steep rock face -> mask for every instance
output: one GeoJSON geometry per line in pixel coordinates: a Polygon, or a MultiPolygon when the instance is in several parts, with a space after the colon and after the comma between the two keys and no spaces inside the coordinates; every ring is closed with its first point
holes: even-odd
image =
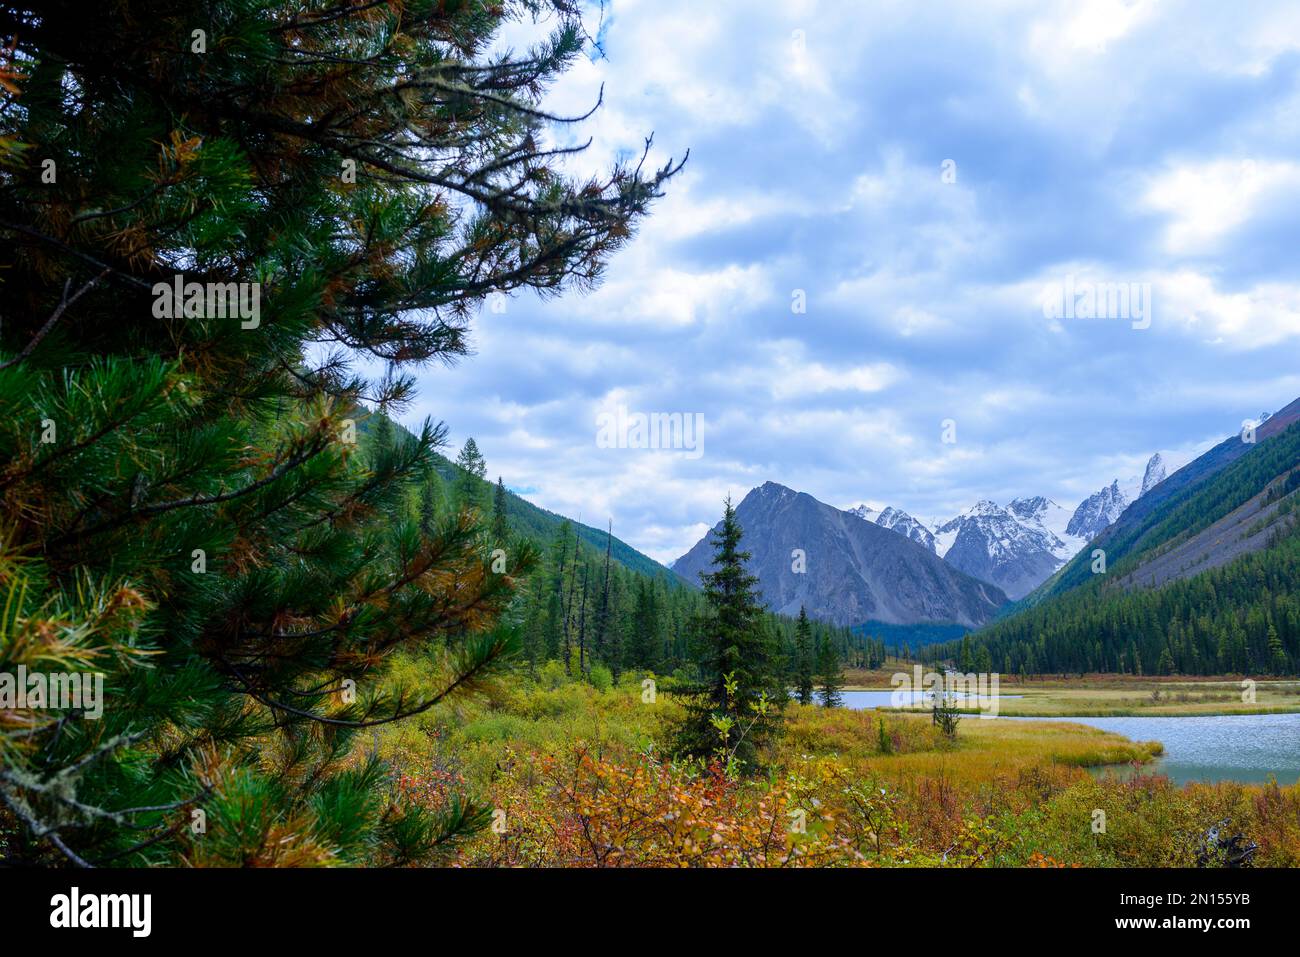
{"type": "Polygon", "coordinates": [[[990,501],[982,501],[936,529],[937,539],[944,544],[943,556],[945,561],[973,577],[996,584],[1012,599],[1022,597],[1051,575],[1062,563],[1066,544],[1042,524],[1041,517],[1053,502],[1039,498],[1013,501],[1011,508],[1004,508],[990,501]]]}
{"type": "Polygon", "coordinates": [[[1167,476],[1165,464],[1162,456],[1157,451],[1147,464],[1142,482],[1140,495],[1145,495],[1152,490],[1155,486],[1164,481],[1167,476]]]}
{"type": "Polygon", "coordinates": [[[933,553],[936,549],[934,534],[923,524],[905,511],[888,506],[876,519],[876,523],[881,527],[898,533],[924,547],[933,553]]]}
{"type": "Polygon", "coordinates": [[[1095,493],[1079,505],[1067,526],[1068,534],[1090,541],[1115,522],[1129,505],[1129,499],[1116,480],[1109,486],[1095,493]]]}
{"type": "Polygon", "coordinates": [[[1125,511],[1159,487],[1167,479],[1167,468],[1163,457],[1158,451],[1149,459],[1141,479],[1134,477],[1122,485],[1117,480],[1081,503],[1067,528],[1068,533],[1079,536],[1085,543],[1092,540],[1117,521],[1125,511]]]}
{"type": "Polygon", "coordinates": [[[1069,534],[1067,528],[1074,512],[1043,496],[1013,500],[1006,508],[1024,524],[1040,529],[1054,539],[1050,549],[1064,563],[1087,544],[1086,540],[1069,534]]]}
{"type": "Polygon", "coordinates": [[[879,512],[865,504],[847,510],[848,513],[900,534],[933,552],[935,551],[935,540],[932,531],[918,520],[903,510],[889,507],[879,512]]]}
{"type": "MultiPolygon", "coordinates": [[[[737,508],[737,518],[744,531],[743,547],[751,553],[749,568],[758,578],[766,606],[774,611],[795,616],[803,605],[813,617],[843,625],[859,624],[870,620],[895,624],[955,622],[972,628],[991,619],[1008,598],[994,585],[973,579],[904,535],[770,481],[747,495],[737,508]]],[[[709,568],[713,554],[711,533],[673,564],[674,571],[692,581],[709,568]]]]}

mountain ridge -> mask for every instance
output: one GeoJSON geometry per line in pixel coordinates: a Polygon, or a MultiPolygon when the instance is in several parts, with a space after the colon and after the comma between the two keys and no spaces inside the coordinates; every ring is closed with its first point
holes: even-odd
{"type": "MultiPolygon", "coordinates": [[[[971,627],[990,621],[1008,598],[997,586],[976,580],[947,564],[927,548],[898,533],[770,480],[749,492],[735,510],[745,535],[744,548],[751,553],[749,564],[769,609],[780,614],[797,614],[802,605],[811,616],[840,625],[859,625],[870,620],[890,624],[953,623],[971,627]]],[[[689,577],[707,570],[712,554],[712,531],[672,564],[677,574],[689,577]]]]}
{"type": "MultiPolygon", "coordinates": [[[[983,643],[1003,672],[1020,673],[1105,671],[1169,674],[1288,674],[1300,663],[1300,398],[1262,423],[1250,442],[1241,435],[1228,438],[1170,476],[1132,506],[1092,544],[1106,556],[1105,567],[1083,553],[1001,619],[975,633],[971,640],[983,643]]],[[[938,653],[951,656],[960,648],[949,642],[938,653]]]]}

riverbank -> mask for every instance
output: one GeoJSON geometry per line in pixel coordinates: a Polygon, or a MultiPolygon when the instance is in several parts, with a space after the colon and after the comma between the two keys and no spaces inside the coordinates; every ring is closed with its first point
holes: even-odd
{"type": "MultiPolygon", "coordinates": [[[[1151,678],[1111,675],[1086,675],[1081,678],[1058,678],[1021,681],[1013,677],[1000,681],[999,715],[1010,717],[1123,717],[1300,713],[1300,680],[1267,678],[1250,679],[1251,685],[1244,685],[1240,677],[1196,678],[1151,678]]],[[[846,672],[846,691],[891,691],[892,671],[846,672]]]]}
{"type": "MultiPolygon", "coordinates": [[[[761,773],[727,779],[668,758],[669,729],[681,715],[681,702],[664,687],[652,700],[643,697],[640,675],[630,674],[603,690],[556,673],[490,687],[474,699],[440,705],[408,724],[380,729],[380,754],[391,763],[394,787],[437,814],[448,812],[449,781],[467,789],[501,823],[460,847],[461,866],[972,866],[1195,867],[1205,832],[1225,821],[1259,847],[1254,861],[1263,866],[1294,866],[1300,859],[1300,785],[1245,784],[1232,780],[1178,786],[1159,770],[1168,759],[1161,744],[1066,720],[960,720],[954,737],[945,736],[926,714],[788,705],[780,733],[763,746],[761,773]]],[[[369,755],[369,740],[358,743],[358,762],[369,755]]],[[[421,662],[411,660],[409,677],[416,678],[421,662]]]]}

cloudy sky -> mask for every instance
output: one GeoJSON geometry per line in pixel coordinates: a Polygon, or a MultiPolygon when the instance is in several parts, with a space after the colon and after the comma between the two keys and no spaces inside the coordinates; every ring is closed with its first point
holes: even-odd
{"type": "MultiPolygon", "coordinates": [[[[689,163],[594,294],[512,299],[502,314],[485,310],[474,325],[475,356],[452,369],[428,369],[405,421],[446,420],[455,446],[474,435],[496,477],[541,506],[602,526],[663,562],[683,554],[720,515],[722,499],[773,479],[838,506],[894,504],[924,518],[948,517],[978,500],[1044,494],[1071,508],[1102,485],[1137,474],[1155,449],[1185,458],[1300,395],[1300,5],[1103,0],[970,2],[612,0],[601,32],[606,58],[580,62],[550,94],[549,108],[583,113],[605,84],[605,106],[581,131],[595,143],[576,167],[590,173],[655,134],[657,160],[691,151],[689,163]],[[598,447],[598,415],[616,409],[703,415],[703,453],[598,447]],[[1046,316],[1044,292],[1069,284],[1150,284],[1150,321],[1046,316]],[[955,422],[956,442],[944,442],[944,421],[955,422]]],[[[521,27],[506,38],[522,47],[531,31],[521,27]]]]}

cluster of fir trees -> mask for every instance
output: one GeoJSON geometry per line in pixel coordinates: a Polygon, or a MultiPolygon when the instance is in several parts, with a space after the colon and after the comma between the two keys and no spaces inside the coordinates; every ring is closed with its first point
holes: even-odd
{"type": "Polygon", "coordinates": [[[419,509],[446,430],[433,422],[386,442],[357,436],[363,407],[399,409],[414,396],[413,370],[465,356],[467,323],[488,295],[589,287],[678,168],[620,164],[589,180],[566,173],[573,158],[548,149],[542,90],[582,54],[586,33],[570,0],[450,3],[416,0],[377,4],[123,0],[112,5],[35,0],[0,7],[0,287],[0,672],[102,672],[107,696],[99,720],[82,709],[17,708],[0,715],[0,853],[8,863],[81,865],[410,863],[430,860],[488,819],[489,810],[458,794],[435,812],[394,799],[380,761],[357,753],[370,728],[412,716],[502,670],[521,644],[507,614],[534,555],[517,547],[495,568],[472,510],[419,509]],[[199,289],[257,289],[260,314],[250,323],[199,302],[183,314],[156,310],[158,295],[178,279],[199,289]],[[431,687],[392,687],[386,665],[399,648],[429,656],[441,678],[431,687]],[[549,31],[533,49],[501,53],[495,39],[508,20],[541,18],[549,31]]]}
{"type": "Polygon", "coordinates": [[[630,570],[612,558],[612,526],[607,535],[607,547],[602,551],[581,540],[571,522],[563,521],[538,570],[534,573],[522,599],[523,630],[526,658],[531,668],[549,660],[560,661],[568,674],[589,674],[593,665],[603,665],[615,678],[629,670],[667,674],[686,668],[691,661],[691,634],[704,606],[699,592],[667,576],[654,576],[630,570]]]}
{"type": "MultiPolygon", "coordinates": [[[[801,607],[799,617],[795,625],[795,643],[792,661],[793,686],[796,699],[802,704],[809,705],[817,701],[826,709],[843,705],[842,692],[843,688],[842,659],[833,634],[815,635],[805,607],[801,607]]],[[[882,647],[880,662],[884,660],[882,647]]]]}
{"type": "MultiPolygon", "coordinates": [[[[700,639],[701,622],[709,610],[705,593],[660,568],[656,574],[629,567],[615,558],[612,524],[604,531],[603,547],[579,536],[579,525],[566,519],[556,521],[551,535],[535,526],[520,527],[510,494],[499,477],[494,486],[486,483],[487,465],[472,436],[458,454],[450,482],[435,476],[430,483],[443,490],[429,498],[477,510],[491,530],[490,546],[506,548],[511,541],[527,540],[542,554],[511,607],[520,626],[526,664],[531,671],[547,661],[559,661],[569,675],[589,675],[593,666],[604,666],[615,679],[627,671],[693,678],[705,659],[700,639]]],[[[796,621],[758,607],[758,620],[770,636],[773,661],[787,669],[786,679],[794,687],[801,658],[799,637],[805,630],[815,649],[811,667],[820,675],[839,675],[843,665],[863,662],[884,663],[884,642],[802,616],[796,621]]]]}

